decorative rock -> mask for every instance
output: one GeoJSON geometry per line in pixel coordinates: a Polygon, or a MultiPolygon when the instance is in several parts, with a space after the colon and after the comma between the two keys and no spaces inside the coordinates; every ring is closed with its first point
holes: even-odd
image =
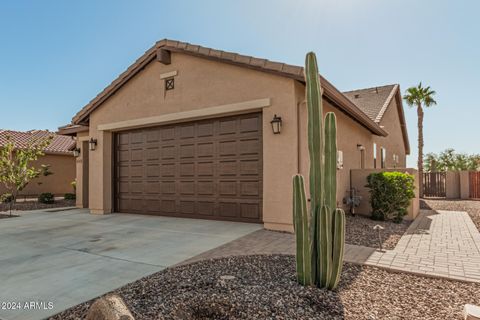
{"type": "Polygon", "coordinates": [[[465,320],[480,320],[480,307],[475,305],[467,304],[464,307],[463,313],[464,317],[465,320]]]}
{"type": "Polygon", "coordinates": [[[86,320],[134,320],[133,316],[126,305],[121,297],[115,294],[111,294],[101,298],[97,299],[91,306],[85,319],[86,320]]]}

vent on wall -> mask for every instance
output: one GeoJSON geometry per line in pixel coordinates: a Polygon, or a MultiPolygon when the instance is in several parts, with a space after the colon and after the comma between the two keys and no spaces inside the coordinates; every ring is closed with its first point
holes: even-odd
{"type": "Polygon", "coordinates": [[[174,78],[168,78],[170,79],[165,79],[165,90],[173,90],[174,88],[174,78]]]}

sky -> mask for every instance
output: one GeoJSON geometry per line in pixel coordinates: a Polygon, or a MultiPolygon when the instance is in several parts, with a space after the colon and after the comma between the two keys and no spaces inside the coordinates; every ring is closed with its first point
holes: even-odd
{"type": "MultiPolygon", "coordinates": [[[[477,96],[480,88],[480,1],[412,0],[272,0],[132,1],[120,0],[44,1],[0,0],[0,128],[18,130],[43,129],[56,130],[59,126],[70,123],[72,116],[86,104],[158,40],[168,38],[303,66],[305,53],[312,50],[316,52],[321,73],[341,91],[398,83],[403,91],[421,81],[436,91],[438,105],[425,111],[425,152],[439,152],[447,148],[453,148],[460,152],[480,153],[480,107],[477,96]]],[[[417,153],[417,112],[404,104],[412,153],[408,159],[408,165],[415,168],[417,153]]]]}

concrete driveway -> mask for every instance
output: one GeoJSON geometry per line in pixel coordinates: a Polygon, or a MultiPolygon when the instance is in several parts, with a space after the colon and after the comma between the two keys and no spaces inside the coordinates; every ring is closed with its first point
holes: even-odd
{"type": "Polygon", "coordinates": [[[75,209],[55,212],[48,210],[25,213],[19,218],[0,219],[0,318],[5,320],[22,319],[41,319],[98,296],[136,280],[260,229],[261,225],[255,224],[187,219],[127,214],[89,215],[86,210],[75,209]],[[32,309],[27,309],[25,303],[32,309]]]}

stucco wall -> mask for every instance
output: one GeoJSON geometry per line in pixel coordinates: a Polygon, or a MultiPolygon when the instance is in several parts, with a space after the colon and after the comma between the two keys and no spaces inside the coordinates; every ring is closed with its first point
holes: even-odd
{"type": "Polygon", "coordinates": [[[86,144],[89,138],[88,132],[82,132],[77,134],[76,143],[76,147],[80,149],[80,155],[75,159],[77,188],[76,189],[76,206],[79,208],[85,208],[84,203],[86,203],[84,198],[88,198],[90,196],[83,191],[89,189],[84,187],[84,166],[89,164],[84,163],[84,159],[88,159],[88,149],[86,144]]]}
{"type": "Polygon", "coordinates": [[[449,199],[459,199],[460,197],[460,172],[458,171],[447,171],[446,174],[446,180],[445,184],[446,198],[449,199]]]}
{"type": "Polygon", "coordinates": [[[377,168],[381,168],[381,147],[385,148],[386,152],[386,168],[406,168],[406,154],[404,140],[402,134],[402,129],[400,123],[400,119],[398,111],[397,99],[393,98],[385,112],[379,124],[390,134],[386,137],[374,136],[373,142],[377,144],[377,168]],[[394,153],[399,156],[399,160],[398,164],[394,164],[393,157],[394,153]]]}
{"type": "MultiPolygon", "coordinates": [[[[323,103],[324,111],[324,115],[328,112],[334,112],[337,119],[337,149],[343,151],[343,169],[337,169],[337,206],[346,209],[346,207],[343,203],[343,199],[349,195],[350,185],[350,169],[357,169],[361,167],[361,152],[357,145],[363,145],[365,148],[365,168],[373,168],[373,140],[371,132],[347,115],[332,106],[329,102],[324,99],[323,103]]],[[[305,87],[298,83],[296,89],[300,120],[299,134],[300,140],[300,173],[308,178],[309,170],[308,136],[307,135],[307,110],[305,100],[305,87]]],[[[307,187],[308,189],[308,179],[306,179],[307,187]]]]}
{"type": "Polygon", "coordinates": [[[98,139],[97,150],[90,152],[90,208],[92,213],[108,213],[112,211],[112,186],[111,182],[112,148],[112,132],[98,130],[98,125],[141,118],[150,117],[266,98],[271,98],[271,106],[263,109],[263,157],[264,161],[263,208],[263,218],[265,225],[274,224],[276,229],[291,229],[291,177],[297,170],[296,121],[296,114],[294,88],[294,80],[217,62],[177,53],[172,53],[172,62],[169,66],[154,61],[132,79],[120,90],[91,115],[89,136],[98,139]],[[160,74],[176,70],[175,90],[164,92],[164,81],[160,79],[160,74]],[[270,122],[275,113],[284,119],[281,135],[272,134],[270,122]]]}
{"type": "MultiPolygon", "coordinates": [[[[33,163],[35,167],[40,168],[42,164],[45,165],[50,165],[50,171],[54,174],[47,176],[42,176],[31,181],[24,190],[20,192],[20,195],[36,196],[42,193],[49,192],[61,197],[66,193],[73,193],[73,188],[71,183],[75,178],[75,158],[71,155],[66,155],[46,154],[33,163]]],[[[0,194],[6,192],[4,186],[0,186],[0,194]]]]}

